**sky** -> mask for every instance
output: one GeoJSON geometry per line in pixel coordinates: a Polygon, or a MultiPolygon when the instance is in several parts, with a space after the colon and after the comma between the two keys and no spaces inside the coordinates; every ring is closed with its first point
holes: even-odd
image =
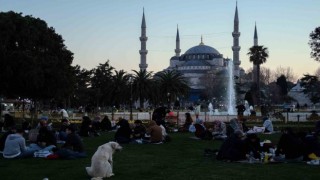
{"type": "Polygon", "coordinates": [[[254,25],[257,24],[258,36],[258,43],[268,48],[269,52],[269,57],[263,66],[274,70],[280,67],[285,68],[290,67],[299,79],[306,73],[313,74],[320,67],[320,63],[310,58],[309,35],[316,27],[320,26],[320,0],[246,0],[199,0],[76,0],[0,0],[0,12],[13,11],[45,20],[49,27],[53,27],[58,34],[62,35],[68,49],[74,53],[73,65],[78,65],[89,70],[109,60],[111,66],[118,70],[122,69],[130,73],[134,70],[139,70],[140,56],[140,43],[142,14],[144,8],[147,30],[147,48],[148,52],[147,57],[148,71],[156,72],[168,68],[170,59],[174,54],[177,24],[179,28],[181,53],[182,54],[192,47],[200,44],[202,34],[204,44],[212,47],[219,51],[226,58],[232,58],[232,48],[233,43],[232,32],[236,3],[238,4],[239,26],[241,35],[239,39],[241,48],[240,53],[241,67],[246,71],[253,66],[249,61],[248,51],[253,45],[254,25]]]}

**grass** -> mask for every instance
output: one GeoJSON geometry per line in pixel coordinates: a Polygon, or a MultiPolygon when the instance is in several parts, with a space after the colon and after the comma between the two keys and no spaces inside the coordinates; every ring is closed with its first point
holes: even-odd
{"type": "MultiPolygon", "coordinates": [[[[197,180],[207,179],[220,180],[231,180],[270,179],[275,180],[279,179],[302,180],[320,179],[320,175],[319,170],[320,166],[310,166],[305,163],[265,164],[254,164],[230,163],[218,161],[213,157],[205,157],[203,152],[205,148],[216,149],[220,147],[221,141],[204,141],[189,139],[192,135],[188,133],[175,133],[170,136],[172,136],[172,141],[161,145],[142,144],[129,144],[123,145],[123,150],[114,154],[114,170],[115,176],[110,178],[114,180],[145,180],[143,179],[152,180],[197,180]]],[[[114,133],[103,133],[101,136],[92,138],[84,138],[84,140],[88,154],[87,158],[72,160],[49,160],[40,158],[20,159],[0,159],[0,179],[5,180],[25,180],[40,180],[47,176],[51,180],[75,180],[90,179],[84,168],[90,165],[90,159],[98,146],[113,139],[114,133]]],[[[262,135],[260,140],[269,139],[275,142],[280,137],[277,135],[262,135]]]]}

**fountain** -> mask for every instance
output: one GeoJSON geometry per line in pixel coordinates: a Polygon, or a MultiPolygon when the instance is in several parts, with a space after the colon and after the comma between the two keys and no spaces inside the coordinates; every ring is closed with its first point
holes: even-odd
{"type": "Polygon", "coordinates": [[[223,112],[219,112],[219,110],[218,109],[214,109],[213,116],[219,116],[219,119],[223,119],[227,117],[228,116],[233,116],[237,115],[236,106],[236,99],[235,90],[234,83],[235,85],[234,78],[234,70],[233,61],[229,59],[228,64],[227,70],[228,74],[227,73],[228,80],[227,89],[226,100],[225,104],[227,105],[227,111],[223,112]]]}
{"type": "Polygon", "coordinates": [[[229,115],[236,115],[236,99],[234,83],[234,70],[233,61],[229,60],[228,63],[228,83],[227,92],[228,108],[227,106],[228,111],[227,111],[229,115]]]}

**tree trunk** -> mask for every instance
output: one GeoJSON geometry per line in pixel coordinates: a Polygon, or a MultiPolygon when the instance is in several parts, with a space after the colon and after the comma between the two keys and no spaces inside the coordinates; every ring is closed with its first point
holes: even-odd
{"type": "Polygon", "coordinates": [[[258,64],[257,67],[257,105],[260,106],[260,64],[258,64]]]}

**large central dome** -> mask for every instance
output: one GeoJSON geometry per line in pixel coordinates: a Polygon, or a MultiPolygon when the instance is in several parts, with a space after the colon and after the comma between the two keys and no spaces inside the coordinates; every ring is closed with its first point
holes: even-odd
{"type": "Polygon", "coordinates": [[[188,49],[185,53],[185,55],[190,54],[188,55],[193,54],[211,54],[220,55],[220,54],[217,50],[212,47],[202,44],[200,44],[200,45],[192,47],[193,48],[188,49]]]}

